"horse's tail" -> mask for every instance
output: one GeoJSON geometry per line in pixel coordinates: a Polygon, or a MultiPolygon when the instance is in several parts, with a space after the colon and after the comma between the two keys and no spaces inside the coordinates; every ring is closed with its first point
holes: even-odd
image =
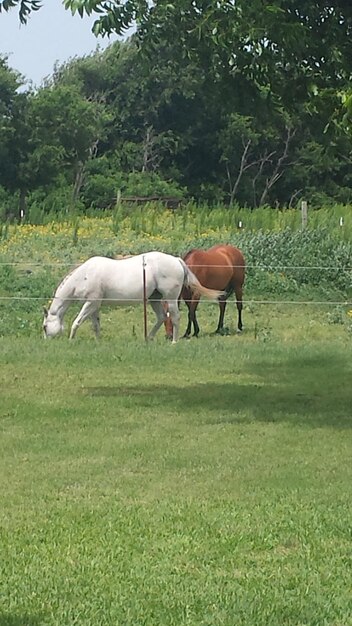
{"type": "Polygon", "coordinates": [[[212,300],[216,300],[223,295],[225,295],[225,292],[220,290],[215,290],[204,287],[199,281],[198,279],[183,260],[184,259],[179,258],[184,270],[184,281],[183,286],[188,288],[194,293],[201,296],[202,295],[212,300]]]}

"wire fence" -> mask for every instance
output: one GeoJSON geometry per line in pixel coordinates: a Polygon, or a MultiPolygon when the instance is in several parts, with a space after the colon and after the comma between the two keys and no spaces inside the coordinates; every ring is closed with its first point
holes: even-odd
{"type": "MultiPolygon", "coordinates": [[[[352,300],[282,300],[274,299],[270,300],[244,299],[240,301],[245,305],[304,305],[337,306],[347,306],[352,307],[352,300]]],[[[113,304],[124,303],[127,305],[143,304],[143,298],[86,298],[90,302],[96,302],[113,304]]],[[[55,298],[55,296],[21,296],[0,296],[0,302],[19,301],[41,301],[46,302],[55,298]]],[[[87,300],[80,298],[64,298],[65,302],[78,303],[82,303],[87,300]]],[[[147,303],[160,302],[160,298],[147,298],[147,303]]],[[[202,304],[213,304],[218,301],[202,299],[202,304]]],[[[236,298],[231,298],[226,302],[236,304],[236,298]]],[[[192,302],[192,300],[182,299],[183,303],[192,302]]]]}
{"type": "MultiPolygon", "coordinates": [[[[273,265],[275,264],[267,265],[256,264],[254,265],[244,264],[246,265],[236,265],[235,268],[242,269],[257,269],[281,271],[286,269],[309,270],[321,270],[352,271],[352,266],[342,266],[326,265],[322,266],[318,265],[273,265]]],[[[0,266],[7,266],[42,267],[78,267],[80,263],[72,262],[50,262],[46,263],[40,262],[34,262],[21,261],[17,262],[0,262],[0,266]]],[[[200,265],[192,264],[191,268],[229,268],[229,265],[218,265],[202,264],[200,265]]],[[[111,259],[114,260],[123,260],[134,257],[125,257],[125,259],[111,259]]]]}
{"type": "MultiPolygon", "coordinates": [[[[347,272],[352,271],[352,266],[316,265],[267,265],[258,264],[254,265],[236,265],[235,268],[248,270],[249,269],[267,271],[278,273],[288,270],[326,271],[347,272]]],[[[335,306],[352,307],[352,300],[316,300],[260,299],[246,298],[242,300],[244,305],[304,305],[335,306]]],[[[0,262],[0,267],[8,266],[11,267],[23,267],[27,268],[34,267],[40,267],[44,268],[53,267],[78,267],[81,263],[67,262],[57,262],[15,261],[13,262],[0,262]]],[[[53,299],[56,295],[44,296],[14,295],[0,295],[0,302],[17,301],[42,301],[46,302],[53,299]]],[[[143,303],[143,297],[139,298],[99,298],[95,299],[89,298],[89,301],[95,301],[122,304],[134,304],[143,303]]],[[[201,265],[192,265],[192,269],[197,268],[229,268],[229,265],[221,265],[203,264],[201,265]]],[[[65,298],[66,301],[73,302],[82,302],[82,299],[74,298],[65,298]]],[[[160,300],[160,298],[147,298],[148,302],[155,302],[160,300]]],[[[212,301],[203,299],[202,302],[212,304],[212,301]]],[[[236,302],[236,298],[231,298],[228,302],[236,302]]],[[[352,275],[351,277],[351,288],[352,286],[352,275]]],[[[33,273],[28,269],[29,274],[33,273]]],[[[122,259],[113,259],[116,260],[124,260],[122,259]]]]}

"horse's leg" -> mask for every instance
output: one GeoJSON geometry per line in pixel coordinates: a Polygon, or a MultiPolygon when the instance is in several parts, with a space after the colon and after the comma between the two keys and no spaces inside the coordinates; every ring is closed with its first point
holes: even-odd
{"type": "Polygon", "coordinates": [[[217,328],[215,332],[220,334],[223,329],[224,325],[224,318],[227,302],[226,297],[221,297],[223,298],[219,298],[219,308],[220,310],[219,315],[219,319],[217,328]]]}
{"type": "Polygon", "coordinates": [[[198,323],[196,317],[196,310],[199,302],[200,296],[194,294],[189,288],[185,288],[183,292],[183,298],[187,306],[188,310],[188,321],[187,328],[182,338],[190,338],[191,334],[192,326],[193,323],[194,332],[194,336],[198,336],[199,332],[199,328],[198,323]]]}
{"type": "Polygon", "coordinates": [[[198,296],[194,296],[193,300],[192,300],[189,313],[190,317],[191,325],[193,322],[194,333],[193,331],[193,336],[198,337],[199,331],[199,327],[196,315],[196,311],[199,303],[200,297],[198,296]]]}
{"type": "Polygon", "coordinates": [[[171,318],[169,312],[168,303],[165,301],[163,301],[163,308],[166,314],[167,319],[164,322],[165,331],[167,340],[168,339],[172,339],[173,335],[172,324],[171,318]]]}
{"type": "Polygon", "coordinates": [[[172,300],[170,301],[169,302],[169,311],[170,317],[172,324],[172,342],[173,344],[177,342],[178,340],[179,334],[179,330],[180,316],[178,300],[172,300]]]}
{"type": "Polygon", "coordinates": [[[157,320],[155,324],[148,335],[148,339],[153,339],[155,335],[161,326],[166,320],[167,316],[162,303],[160,299],[154,299],[149,301],[150,304],[155,314],[156,314],[157,320]]]}
{"type": "Polygon", "coordinates": [[[91,318],[93,330],[97,339],[99,338],[100,334],[100,318],[99,313],[100,312],[96,311],[91,315],[91,318]]]}
{"type": "Polygon", "coordinates": [[[188,311],[188,321],[186,330],[183,336],[183,338],[189,338],[191,334],[192,325],[191,322],[190,309],[193,295],[191,291],[188,287],[184,287],[181,292],[180,298],[181,296],[186,304],[188,311]]]}
{"type": "Polygon", "coordinates": [[[188,310],[188,321],[186,330],[183,336],[183,338],[189,338],[191,335],[192,326],[191,315],[191,303],[190,301],[186,301],[186,305],[188,310]]]}
{"type": "Polygon", "coordinates": [[[235,288],[236,302],[238,313],[238,331],[241,332],[243,328],[242,319],[243,299],[243,292],[242,285],[237,285],[235,288]]]}
{"type": "Polygon", "coordinates": [[[96,313],[99,309],[100,305],[100,301],[87,301],[83,306],[80,311],[78,315],[73,322],[71,328],[69,339],[73,339],[80,325],[87,319],[96,313]]]}
{"type": "Polygon", "coordinates": [[[192,294],[192,300],[187,300],[186,302],[188,309],[188,323],[186,331],[183,337],[188,338],[191,336],[192,324],[194,329],[194,336],[197,337],[199,333],[199,327],[196,316],[196,311],[199,301],[199,297],[193,296],[192,294]]]}

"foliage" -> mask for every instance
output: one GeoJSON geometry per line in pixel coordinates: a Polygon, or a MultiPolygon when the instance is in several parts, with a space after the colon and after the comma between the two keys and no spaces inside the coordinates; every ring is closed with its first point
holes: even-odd
{"type": "MultiPolygon", "coordinates": [[[[344,292],[350,290],[352,286],[352,249],[349,244],[337,241],[326,229],[306,230],[294,233],[289,229],[276,233],[262,233],[254,234],[245,242],[244,249],[249,266],[263,267],[265,273],[272,272],[278,281],[276,276],[280,275],[283,283],[288,279],[298,286],[308,284],[312,286],[327,285],[344,292]]],[[[279,292],[285,290],[277,283],[279,292]]],[[[254,271],[249,268],[248,274],[251,275],[254,271]]]]}
{"type": "Polygon", "coordinates": [[[140,195],[141,196],[172,196],[178,198],[182,198],[182,189],[175,182],[162,180],[158,175],[154,173],[132,172],[128,177],[124,187],[123,186],[123,191],[126,196],[140,195]]]}
{"type": "Polygon", "coordinates": [[[157,173],[151,172],[132,172],[128,174],[114,173],[108,170],[105,174],[99,173],[87,175],[87,180],[83,185],[81,197],[85,205],[97,208],[102,208],[111,207],[117,202],[122,195],[125,201],[130,197],[134,198],[137,197],[164,197],[182,198],[183,191],[177,183],[170,181],[163,180],[157,173]]]}
{"type": "Polygon", "coordinates": [[[19,18],[22,24],[26,24],[28,17],[32,11],[36,11],[40,9],[42,5],[42,0],[0,0],[0,13],[3,11],[7,11],[11,8],[18,6],[19,10],[19,18]]]}
{"type": "Polygon", "coordinates": [[[16,169],[16,164],[14,155],[18,156],[26,135],[26,131],[23,132],[24,137],[19,135],[18,130],[20,126],[23,129],[21,122],[25,97],[17,92],[21,84],[21,80],[19,74],[11,69],[8,65],[7,57],[0,57],[0,161],[1,165],[0,176],[0,185],[4,188],[12,191],[19,188],[14,181],[14,173],[16,169]]]}
{"type": "MultiPolygon", "coordinates": [[[[118,183],[141,173],[154,175],[185,190],[187,196],[214,204],[224,202],[230,205],[295,207],[302,197],[315,206],[351,202],[350,78],[352,70],[348,46],[352,16],[351,5],[344,1],[333,7],[326,1],[318,3],[302,2],[298,11],[294,0],[220,2],[179,2],[175,4],[161,0],[151,3],[137,1],[109,3],[66,0],[65,7],[73,11],[97,16],[95,30],[101,32],[122,31],[136,20],[137,31],[126,43],[117,42],[104,51],[57,66],[52,76],[38,93],[15,94],[16,79],[3,60],[0,83],[11,102],[11,115],[3,118],[0,143],[6,166],[0,174],[0,184],[19,198],[24,206],[27,193],[37,189],[47,190],[62,183],[62,178],[72,185],[73,204],[80,197],[87,208],[93,206],[96,193],[98,206],[106,204],[108,196],[118,183]],[[105,163],[103,170],[96,172],[90,166],[95,159],[105,163]],[[103,188],[106,176],[106,194],[103,188]]],[[[130,195],[138,195],[138,182],[130,195]]],[[[14,1],[12,6],[31,5],[14,1]]]]}

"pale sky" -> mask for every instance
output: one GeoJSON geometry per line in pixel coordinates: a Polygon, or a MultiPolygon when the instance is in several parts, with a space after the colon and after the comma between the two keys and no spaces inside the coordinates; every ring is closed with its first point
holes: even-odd
{"type": "Polygon", "coordinates": [[[26,25],[20,25],[17,8],[11,9],[8,13],[0,12],[0,53],[8,56],[8,65],[17,70],[36,86],[40,85],[41,81],[52,73],[55,62],[61,63],[75,56],[81,57],[95,51],[98,44],[101,50],[117,39],[116,36],[96,38],[91,31],[95,19],[94,15],[81,19],[77,13],[73,17],[71,12],[64,9],[61,0],[45,0],[41,9],[31,14],[26,25]]]}

